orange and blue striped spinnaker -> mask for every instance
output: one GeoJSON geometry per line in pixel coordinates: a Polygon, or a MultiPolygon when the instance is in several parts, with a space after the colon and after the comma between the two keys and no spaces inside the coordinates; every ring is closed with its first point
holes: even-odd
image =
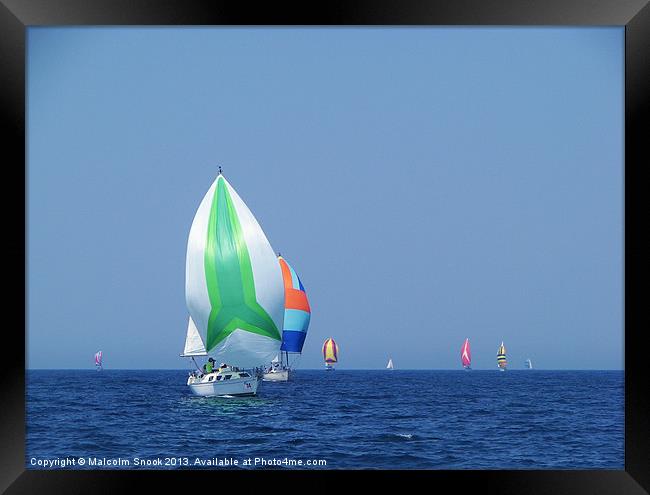
{"type": "Polygon", "coordinates": [[[279,259],[284,283],[285,297],[285,303],[284,320],[282,336],[281,351],[301,353],[303,347],[311,317],[311,311],[306,292],[295,270],[280,255],[279,259]]]}

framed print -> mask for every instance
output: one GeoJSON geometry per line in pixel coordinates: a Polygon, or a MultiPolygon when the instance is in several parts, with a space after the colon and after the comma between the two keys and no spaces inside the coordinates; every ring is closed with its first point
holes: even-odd
{"type": "Polygon", "coordinates": [[[492,2],[331,2],[318,7],[265,5],[253,8],[221,2],[60,2],[3,0],[1,7],[3,123],[6,146],[12,148],[6,219],[23,200],[23,242],[7,241],[12,255],[23,252],[23,317],[6,329],[1,487],[8,493],[86,493],[100,484],[110,491],[178,481],[184,486],[260,486],[344,477],[357,481],[449,483],[484,493],[648,493],[648,400],[640,298],[638,215],[645,211],[640,171],[647,158],[643,121],[648,113],[650,9],[645,1],[492,2]],[[22,180],[24,195],[12,194],[22,180]]]}

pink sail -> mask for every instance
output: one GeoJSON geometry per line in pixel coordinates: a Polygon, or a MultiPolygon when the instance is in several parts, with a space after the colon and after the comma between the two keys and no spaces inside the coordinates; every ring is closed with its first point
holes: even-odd
{"type": "Polygon", "coordinates": [[[95,365],[97,366],[101,366],[102,364],[102,358],[103,354],[102,351],[100,351],[95,354],[95,365]]]}
{"type": "Polygon", "coordinates": [[[470,366],[471,362],[471,353],[470,348],[469,339],[466,339],[461,349],[461,361],[463,366],[467,368],[470,366]]]}

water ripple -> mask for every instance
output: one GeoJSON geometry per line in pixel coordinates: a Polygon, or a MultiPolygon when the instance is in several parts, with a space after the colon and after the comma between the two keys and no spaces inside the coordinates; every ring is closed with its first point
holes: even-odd
{"type": "MultiPolygon", "coordinates": [[[[624,469],[624,378],[622,372],[547,372],[435,371],[340,371],[332,372],[297,370],[290,383],[263,383],[258,398],[192,398],[185,384],[186,371],[60,371],[29,371],[27,375],[27,459],[78,456],[139,458],[228,456],[236,458],[325,459],[330,469],[624,469]]],[[[263,469],[293,468],[283,464],[263,469]]]]}

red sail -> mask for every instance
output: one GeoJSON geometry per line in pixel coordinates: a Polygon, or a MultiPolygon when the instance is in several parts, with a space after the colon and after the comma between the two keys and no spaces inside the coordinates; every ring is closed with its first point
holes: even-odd
{"type": "Polygon", "coordinates": [[[465,367],[469,367],[471,363],[471,353],[470,348],[469,339],[466,339],[461,349],[461,357],[462,365],[465,367]]]}

